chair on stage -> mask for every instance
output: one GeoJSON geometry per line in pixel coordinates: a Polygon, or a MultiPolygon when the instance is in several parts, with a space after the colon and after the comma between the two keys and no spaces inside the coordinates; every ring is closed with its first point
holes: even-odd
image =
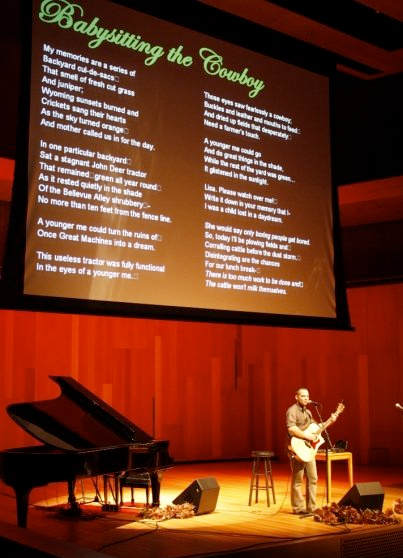
{"type": "Polygon", "coordinates": [[[271,458],[274,457],[274,452],[270,451],[256,451],[256,450],[251,453],[253,460],[252,471],[252,475],[250,484],[249,501],[248,505],[251,505],[253,494],[255,491],[255,503],[258,503],[258,494],[259,490],[265,490],[266,496],[267,506],[270,506],[270,502],[269,489],[271,489],[273,498],[273,503],[276,503],[274,483],[273,479],[271,463],[271,458]],[[259,484],[259,479],[263,479],[263,483],[259,484]]]}
{"type": "Polygon", "coordinates": [[[120,505],[124,504],[123,503],[123,488],[131,488],[131,504],[133,505],[135,501],[134,498],[134,488],[141,488],[145,489],[146,493],[146,505],[149,506],[149,492],[151,485],[151,481],[150,474],[147,472],[129,471],[126,471],[119,476],[120,498],[120,505]]]}

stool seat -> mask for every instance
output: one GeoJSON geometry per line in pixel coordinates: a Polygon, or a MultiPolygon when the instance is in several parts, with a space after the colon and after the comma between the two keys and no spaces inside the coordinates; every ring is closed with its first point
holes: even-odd
{"type": "Polygon", "coordinates": [[[274,457],[275,453],[272,451],[258,451],[256,450],[251,452],[252,457],[269,458],[270,458],[274,457]]]}
{"type": "Polygon", "coordinates": [[[253,493],[255,490],[255,503],[257,503],[259,490],[265,490],[266,494],[267,505],[270,506],[270,502],[269,489],[271,489],[273,498],[273,503],[276,503],[274,484],[271,463],[271,459],[275,455],[273,451],[263,450],[264,451],[255,450],[250,453],[253,459],[252,470],[252,475],[250,484],[249,501],[249,505],[251,505],[253,493]],[[263,485],[259,485],[259,481],[262,476],[263,481],[263,485]]]}

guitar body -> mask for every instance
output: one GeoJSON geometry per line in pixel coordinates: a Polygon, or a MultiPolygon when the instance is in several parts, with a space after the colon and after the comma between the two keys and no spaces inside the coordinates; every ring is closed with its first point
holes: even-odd
{"type": "Polygon", "coordinates": [[[290,442],[291,448],[295,455],[298,460],[304,462],[308,462],[314,459],[319,448],[325,441],[320,432],[322,431],[318,424],[312,422],[305,431],[317,435],[319,439],[315,442],[295,437],[296,436],[292,437],[290,442]]]}

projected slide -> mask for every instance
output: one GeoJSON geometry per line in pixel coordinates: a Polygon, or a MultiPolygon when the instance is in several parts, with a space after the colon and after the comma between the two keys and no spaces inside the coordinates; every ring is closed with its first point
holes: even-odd
{"type": "Polygon", "coordinates": [[[34,0],[33,23],[24,294],[69,299],[248,313],[332,318],[336,317],[329,126],[329,86],[327,78],[148,15],[105,1],[34,0]]]}

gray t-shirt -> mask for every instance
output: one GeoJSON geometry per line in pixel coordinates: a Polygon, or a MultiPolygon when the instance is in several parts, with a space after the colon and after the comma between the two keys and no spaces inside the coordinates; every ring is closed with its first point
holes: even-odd
{"type": "MultiPolygon", "coordinates": [[[[286,421],[287,431],[291,426],[296,426],[302,430],[304,430],[313,422],[314,422],[311,411],[309,409],[302,407],[297,403],[288,408],[286,415],[286,421]]],[[[292,436],[288,433],[289,438],[292,436]]]]}

